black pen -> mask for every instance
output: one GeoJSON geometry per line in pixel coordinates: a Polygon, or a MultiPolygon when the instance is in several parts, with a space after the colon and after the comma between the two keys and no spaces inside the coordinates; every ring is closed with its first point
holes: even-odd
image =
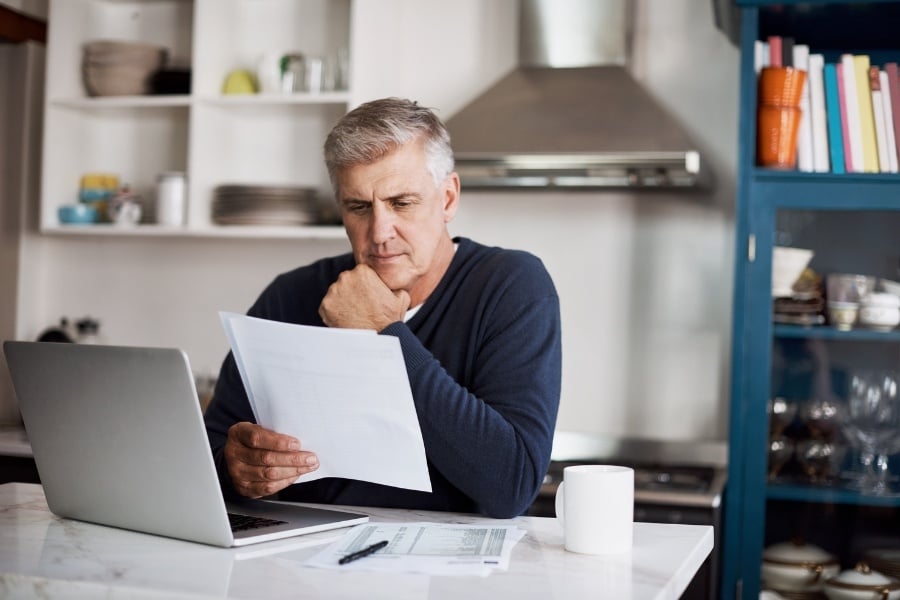
{"type": "Polygon", "coordinates": [[[354,552],[343,557],[338,561],[342,565],[370,555],[387,546],[389,542],[385,540],[371,545],[358,551],[354,552]]]}

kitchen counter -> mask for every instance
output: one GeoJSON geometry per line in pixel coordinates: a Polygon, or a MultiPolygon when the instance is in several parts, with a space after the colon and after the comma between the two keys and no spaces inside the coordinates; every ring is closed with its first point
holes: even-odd
{"type": "MultiPolygon", "coordinates": [[[[40,484],[6,483],[0,487],[0,597],[80,598],[84,597],[165,599],[176,598],[258,598],[287,596],[298,598],[380,598],[403,599],[514,598],[518,600],[555,598],[678,599],[714,545],[712,526],[634,523],[634,549],[630,555],[604,557],[577,555],[564,551],[562,529],[554,518],[523,517],[501,522],[527,529],[527,535],[515,546],[508,572],[497,571],[485,578],[333,571],[304,567],[300,563],[346,532],[346,528],[234,549],[223,549],[58,518],[49,512],[40,484]]],[[[498,523],[476,515],[406,510],[351,507],[370,515],[373,522],[498,523]]]]}

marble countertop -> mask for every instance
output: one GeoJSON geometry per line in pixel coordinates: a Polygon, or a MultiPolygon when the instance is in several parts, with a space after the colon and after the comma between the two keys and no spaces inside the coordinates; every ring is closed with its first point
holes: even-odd
{"type": "Polygon", "coordinates": [[[347,530],[324,532],[234,549],[223,549],[58,518],[49,511],[40,484],[7,483],[0,486],[0,598],[69,598],[100,597],[111,599],[238,598],[390,598],[394,600],[488,599],[513,598],[517,600],[598,598],[677,599],[713,548],[713,528],[709,526],[635,523],[633,552],[608,558],[580,555],[564,551],[562,529],[554,518],[522,517],[503,522],[473,515],[390,509],[352,508],[370,515],[373,522],[512,523],[528,531],[514,549],[508,571],[494,572],[486,578],[337,571],[305,567],[300,563],[347,530]]]}

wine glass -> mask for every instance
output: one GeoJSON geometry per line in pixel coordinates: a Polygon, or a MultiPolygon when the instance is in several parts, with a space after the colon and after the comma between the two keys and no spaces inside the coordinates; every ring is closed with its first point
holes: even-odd
{"type": "Polygon", "coordinates": [[[851,442],[859,447],[863,473],[851,486],[868,495],[885,495],[891,493],[887,481],[887,456],[894,451],[900,431],[900,395],[898,395],[898,375],[896,371],[884,370],[862,370],[851,374],[845,421],[845,429],[851,442]]]}

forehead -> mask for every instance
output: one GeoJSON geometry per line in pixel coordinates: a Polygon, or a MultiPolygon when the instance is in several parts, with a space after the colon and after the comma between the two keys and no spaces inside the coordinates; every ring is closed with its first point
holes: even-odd
{"type": "Polygon", "coordinates": [[[425,157],[422,144],[417,142],[411,142],[398,148],[379,159],[370,163],[348,166],[339,170],[337,176],[341,198],[368,198],[372,196],[392,195],[401,192],[409,192],[420,191],[423,185],[433,186],[433,181],[425,157]]]}

